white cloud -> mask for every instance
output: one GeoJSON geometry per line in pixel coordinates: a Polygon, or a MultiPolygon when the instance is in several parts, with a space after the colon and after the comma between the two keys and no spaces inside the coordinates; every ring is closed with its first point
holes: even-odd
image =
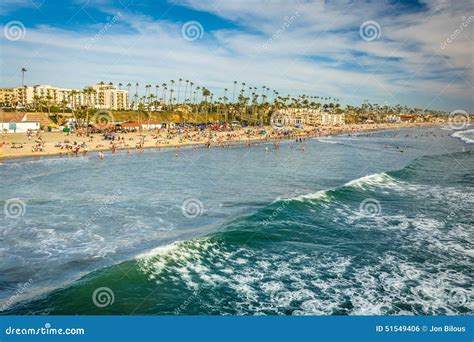
{"type": "MultiPolygon", "coordinates": [[[[243,81],[253,86],[267,85],[283,94],[307,93],[340,98],[343,103],[358,103],[368,98],[380,103],[402,102],[421,107],[434,103],[444,109],[473,109],[472,95],[472,45],[474,24],[445,49],[440,50],[440,44],[460,24],[462,15],[466,15],[472,7],[468,4],[445,7],[442,2],[428,3],[429,12],[382,15],[387,10],[382,2],[368,6],[361,6],[359,2],[348,1],[337,5],[325,5],[321,2],[249,1],[209,1],[185,0],[178,3],[236,22],[238,28],[206,31],[202,39],[194,42],[189,42],[181,38],[181,24],[123,11],[119,22],[102,34],[91,44],[93,35],[45,26],[28,29],[24,41],[2,43],[2,79],[9,85],[17,85],[20,79],[19,67],[26,65],[29,70],[26,78],[29,83],[45,83],[76,87],[100,81],[152,83],[169,83],[170,79],[184,78],[203,84],[217,92],[225,87],[231,88],[234,80],[243,81]],[[382,39],[367,43],[358,37],[358,27],[365,20],[376,20],[382,28],[382,39]],[[134,29],[125,33],[120,27],[125,24],[134,29]],[[283,26],[296,12],[298,16],[287,26],[283,26]]],[[[112,16],[117,10],[110,10],[112,16]]]]}

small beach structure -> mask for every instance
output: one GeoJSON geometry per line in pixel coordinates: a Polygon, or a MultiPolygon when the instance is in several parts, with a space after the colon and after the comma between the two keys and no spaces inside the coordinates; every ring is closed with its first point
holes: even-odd
{"type": "Polygon", "coordinates": [[[0,132],[5,133],[25,133],[29,130],[39,130],[41,127],[41,121],[36,119],[32,120],[29,118],[27,113],[15,112],[0,112],[0,132]]]}
{"type": "Polygon", "coordinates": [[[124,122],[115,125],[116,130],[124,132],[135,132],[139,130],[140,128],[140,124],[137,122],[124,122]]]}
{"type": "Polygon", "coordinates": [[[149,121],[151,122],[142,123],[141,126],[142,129],[145,130],[161,129],[162,127],[163,126],[161,122],[157,121],[149,121]]]}

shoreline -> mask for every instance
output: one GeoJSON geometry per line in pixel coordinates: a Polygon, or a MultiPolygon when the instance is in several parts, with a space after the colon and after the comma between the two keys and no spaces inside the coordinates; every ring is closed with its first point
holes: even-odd
{"type": "MultiPolygon", "coordinates": [[[[340,135],[341,134],[353,134],[365,132],[369,132],[419,127],[435,127],[444,125],[444,123],[402,123],[400,124],[379,124],[381,125],[368,124],[346,125],[338,127],[319,127],[308,130],[287,136],[275,136],[268,134],[243,138],[245,129],[241,129],[237,131],[231,131],[217,132],[221,137],[228,133],[240,134],[236,137],[227,140],[213,141],[209,148],[236,146],[243,146],[254,143],[264,143],[281,142],[291,140],[298,138],[316,138],[340,135]]],[[[7,149],[7,145],[13,143],[19,143],[14,141],[26,136],[23,132],[15,135],[11,134],[1,137],[4,144],[0,153],[0,161],[5,160],[12,161],[18,159],[38,159],[61,156],[67,157],[92,155],[90,153],[95,153],[114,150],[112,146],[105,146],[88,148],[87,152],[82,151],[76,154],[68,153],[58,150],[51,152],[32,152],[30,148],[34,144],[31,142],[25,143],[21,151],[7,149]],[[25,151],[25,153],[4,153],[5,151],[16,152],[21,152],[25,151]]],[[[144,143],[141,149],[169,149],[173,148],[178,149],[182,147],[195,147],[204,148],[208,142],[204,140],[194,141],[174,141],[177,137],[166,140],[164,144],[156,144],[144,143]]],[[[77,142],[88,138],[70,135],[60,132],[45,132],[40,135],[46,137],[49,144],[53,142],[52,138],[60,138],[64,140],[69,140],[77,142]]],[[[153,131],[130,133],[125,134],[130,139],[141,137],[145,139],[154,133],[153,131]]],[[[128,151],[128,153],[137,153],[141,151],[133,146],[128,145],[126,146],[116,146],[115,151],[128,151]]],[[[266,126],[261,128],[251,130],[264,130],[271,131],[271,127],[266,126]]],[[[102,134],[90,134],[94,137],[102,137],[102,134]]],[[[58,147],[47,146],[50,148],[54,148],[58,149],[58,147]]],[[[106,143],[104,139],[99,141],[106,143]]]]}

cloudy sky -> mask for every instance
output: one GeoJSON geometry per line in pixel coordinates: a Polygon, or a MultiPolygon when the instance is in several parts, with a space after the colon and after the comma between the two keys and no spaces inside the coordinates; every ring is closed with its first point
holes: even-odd
{"type": "Polygon", "coordinates": [[[67,1],[39,0],[2,0],[0,4],[1,42],[0,48],[1,68],[0,86],[17,86],[21,84],[21,67],[27,67],[25,84],[49,84],[62,87],[79,88],[101,81],[119,83],[161,84],[173,79],[189,79],[220,95],[226,86],[232,92],[234,80],[258,87],[267,86],[284,94],[302,94],[339,98],[342,104],[359,104],[366,99],[381,104],[405,104],[422,108],[474,111],[473,43],[474,39],[474,2],[470,0],[417,0],[338,1],[280,0],[170,0],[166,1],[112,0],[77,0],[67,1]]]}

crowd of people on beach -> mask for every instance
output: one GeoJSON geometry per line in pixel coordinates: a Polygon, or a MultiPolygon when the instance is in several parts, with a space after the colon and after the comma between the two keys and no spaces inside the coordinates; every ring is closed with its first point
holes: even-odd
{"type": "MultiPolygon", "coordinates": [[[[266,127],[241,127],[235,128],[227,125],[219,126],[203,126],[177,125],[173,128],[169,127],[144,131],[129,132],[125,131],[89,131],[85,129],[79,129],[72,131],[44,134],[39,131],[28,131],[26,135],[28,142],[13,142],[9,143],[1,142],[0,147],[9,144],[13,150],[30,145],[32,154],[84,155],[92,151],[110,150],[113,154],[120,150],[126,150],[129,154],[134,150],[139,153],[143,153],[145,148],[156,147],[177,147],[185,145],[200,145],[206,148],[217,147],[228,147],[245,144],[249,147],[259,142],[273,143],[275,148],[279,148],[279,140],[294,140],[301,143],[307,138],[314,138],[345,133],[349,135],[361,132],[381,129],[388,127],[376,125],[362,125],[324,126],[303,129],[299,128],[266,127]],[[51,137],[60,135],[61,141],[51,141],[51,137]]],[[[99,158],[104,160],[104,153],[99,153],[99,158]]],[[[303,145],[300,150],[305,150],[303,145]]]]}

